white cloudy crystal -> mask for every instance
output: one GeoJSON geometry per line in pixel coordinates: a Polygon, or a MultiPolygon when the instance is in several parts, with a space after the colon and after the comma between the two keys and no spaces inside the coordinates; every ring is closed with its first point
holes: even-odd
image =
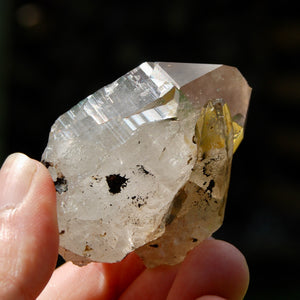
{"type": "Polygon", "coordinates": [[[239,128],[243,127],[249,100],[250,89],[237,69],[219,65],[184,64],[172,63],[145,63],[88,97],[57,119],[51,129],[48,144],[41,158],[49,170],[56,185],[57,193],[57,205],[61,252],[68,260],[68,252],[92,260],[106,262],[115,262],[120,260],[134,249],[150,267],[164,263],[173,264],[182,260],[186,252],[217,229],[222,223],[224,209],[229,180],[232,153],[234,148],[234,130],[224,100],[236,117],[236,123],[239,128]],[[214,125],[212,138],[202,140],[208,132],[204,120],[206,116],[214,125]],[[208,200],[213,203],[208,209],[199,204],[208,200]],[[190,222],[181,234],[180,229],[190,222]],[[202,109],[207,102],[206,111],[202,109]]]}

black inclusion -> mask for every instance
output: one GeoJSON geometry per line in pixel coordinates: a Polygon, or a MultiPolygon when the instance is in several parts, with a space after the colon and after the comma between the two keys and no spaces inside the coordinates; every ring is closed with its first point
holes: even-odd
{"type": "Polygon", "coordinates": [[[124,176],[120,176],[120,174],[111,174],[113,175],[106,176],[106,180],[109,187],[109,192],[113,194],[120,193],[122,188],[126,187],[127,185],[128,178],[127,178],[124,176]]]}
{"type": "Polygon", "coordinates": [[[61,193],[68,191],[68,184],[66,179],[62,174],[61,176],[56,178],[58,179],[54,182],[56,190],[59,194],[63,194],[61,193]]]}
{"type": "Polygon", "coordinates": [[[211,193],[212,193],[212,189],[214,188],[215,184],[214,180],[210,180],[209,184],[206,190],[207,191],[211,193]]]}

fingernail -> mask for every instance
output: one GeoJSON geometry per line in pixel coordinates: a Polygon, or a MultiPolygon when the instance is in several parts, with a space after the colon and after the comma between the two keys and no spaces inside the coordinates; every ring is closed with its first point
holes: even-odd
{"type": "Polygon", "coordinates": [[[34,174],[37,169],[37,165],[35,162],[25,155],[20,153],[16,153],[9,156],[5,161],[0,171],[0,209],[14,208],[23,201],[27,194],[29,190],[34,174]]]}

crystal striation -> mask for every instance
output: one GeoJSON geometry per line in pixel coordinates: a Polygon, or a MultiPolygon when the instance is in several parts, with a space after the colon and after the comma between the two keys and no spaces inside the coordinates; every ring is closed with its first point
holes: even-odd
{"type": "Polygon", "coordinates": [[[51,128],[48,144],[41,159],[49,170],[56,186],[58,219],[60,234],[60,252],[66,260],[71,260],[80,265],[90,261],[113,262],[119,261],[129,253],[135,250],[149,268],[162,264],[175,264],[183,260],[187,252],[218,229],[222,223],[229,183],[232,155],[242,139],[251,90],[244,78],[236,68],[220,65],[173,63],[144,63],[111,84],[102,88],[59,117],[51,128]]]}

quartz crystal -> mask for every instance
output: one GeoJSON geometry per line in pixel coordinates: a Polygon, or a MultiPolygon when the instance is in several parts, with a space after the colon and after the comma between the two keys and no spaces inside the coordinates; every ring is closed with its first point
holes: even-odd
{"type": "Polygon", "coordinates": [[[57,190],[57,206],[60,237],[60,253],[67,259],[81,265],[90,261],[111,262],[120,261],[129,253],[135,250],[149,268],[164,264],[175,264],[183,260],[187,252],[218,229],[222,223],[230,177],[232,156],[243,137],[243,131],[251,90],[244,78],[236,68],[223,65],[174,63],[144,63],[111,84],[102,88],[79,103],[57,119],[51,129],[48,144],[41,159],[50,172],[57,190]]]}

